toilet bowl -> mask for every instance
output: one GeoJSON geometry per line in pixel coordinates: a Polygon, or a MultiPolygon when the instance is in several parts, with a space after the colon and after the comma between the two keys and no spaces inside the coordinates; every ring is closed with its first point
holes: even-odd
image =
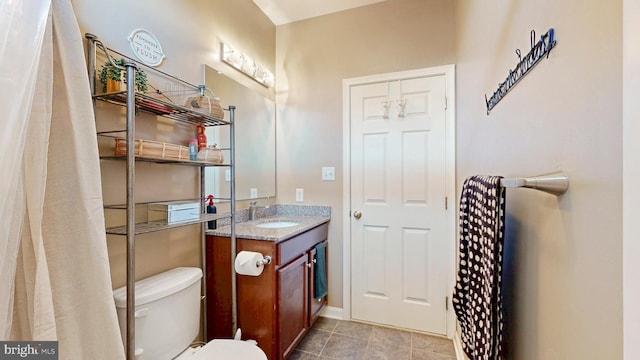
{"type": "MultiPolygon", "coordinates": [[[[216,339],[199,348],[188,348],[198,335],[200,323],[200,287],[202,272],[199,268],[184,267],[173,269],[135,282],[135,326],[136,360],[169,360],[173,359],[186,360],[267,360],[266,354],[252,342],[237,340],[216,339]]],[[[126,337],[126,286],[113,291],[123,342],[126,337]]]]}

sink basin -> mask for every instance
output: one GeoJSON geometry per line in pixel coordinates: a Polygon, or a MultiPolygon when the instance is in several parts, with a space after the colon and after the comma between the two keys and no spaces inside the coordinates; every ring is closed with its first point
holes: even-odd
{"type": "Polygon", "coordinates": [[[265,222],[257,224],[254,226],[261,228],[272,228],[270,229],[277,228],[282,228],[295,226],[300,224],[299,223],[291,221],[271,221],[269,222],[265,222]]]}

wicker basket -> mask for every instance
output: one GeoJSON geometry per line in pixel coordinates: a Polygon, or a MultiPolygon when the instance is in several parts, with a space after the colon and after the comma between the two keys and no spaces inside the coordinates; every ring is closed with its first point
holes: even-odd
{"type": "Polygon", "coordinates": [[[198,152],[197,159],[199,161],[204,161],[213,163],[218,164],[222,164],[224,161],[224,157],[222,151],[214,145],[212,146],[208,146],[198,152]]]}
{"type": "MultiPolygon", "coordinates": [[[[189,147],[168,143],[149,140],[135,139],[135,155],[142,156],[167,159],[189,160],[189,147]]],[[[126,155],[127,140],[123,138],[115,138],[115,156],[122,156],[126,155]]]]}
{"type": "Polygon", "coordinates": [[[217,119],[224,119],[224,112],[221,104],[220,99],[202,95],[196,95],[198,96],[189,97],[184,106],[192,110],[208,116],[211,116],[217,119]]]}

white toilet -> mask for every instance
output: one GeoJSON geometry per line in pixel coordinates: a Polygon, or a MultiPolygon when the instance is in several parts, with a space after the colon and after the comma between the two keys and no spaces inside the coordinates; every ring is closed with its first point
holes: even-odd
{"type": "MultiPolygon", "coordinates": [[[[188,348],[199,332],[200,322],[200,302],[202,270],[198,268],[182,267],[171,270],[137,281],[135,287],[135,329],[136,359],[143,360],[205,360],[209,359],[224,360],[267,360],[265,353],[251,342],[236,340],[213,340],[200,348],[188,348]]],[[[124,340],[126,331],[126,286],[113,290],[121,332],[124,340]]]]}

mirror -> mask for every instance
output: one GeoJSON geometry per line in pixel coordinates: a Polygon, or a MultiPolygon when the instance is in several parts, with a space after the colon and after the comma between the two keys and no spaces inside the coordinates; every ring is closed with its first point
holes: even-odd
{"type": "MultiPolygon", "coordinates": [[[[235,133],[235,170],[236,200],[243,200],[255,198],[274,197],[276,193],[275,153],[276,149],[275,136],[275,102],[271,99],[221,73],[212,67],[204,65],[205,84],[221,101],[224,109],[231,105],[236,106],[234,127],[235,133]]],[[[205,194],[212,194],[217,198],[230,198],[229,181],[229,167],[206,167],[205,172],[205,194]]],[[[206,128],[207,141],[209,145],[215,144],[222,149],[227,164],[230,156],[229,126],[216,126],[206,128]]],[[[229,120],[229,112],[225,112],[225,120],[229,120]]]]}

